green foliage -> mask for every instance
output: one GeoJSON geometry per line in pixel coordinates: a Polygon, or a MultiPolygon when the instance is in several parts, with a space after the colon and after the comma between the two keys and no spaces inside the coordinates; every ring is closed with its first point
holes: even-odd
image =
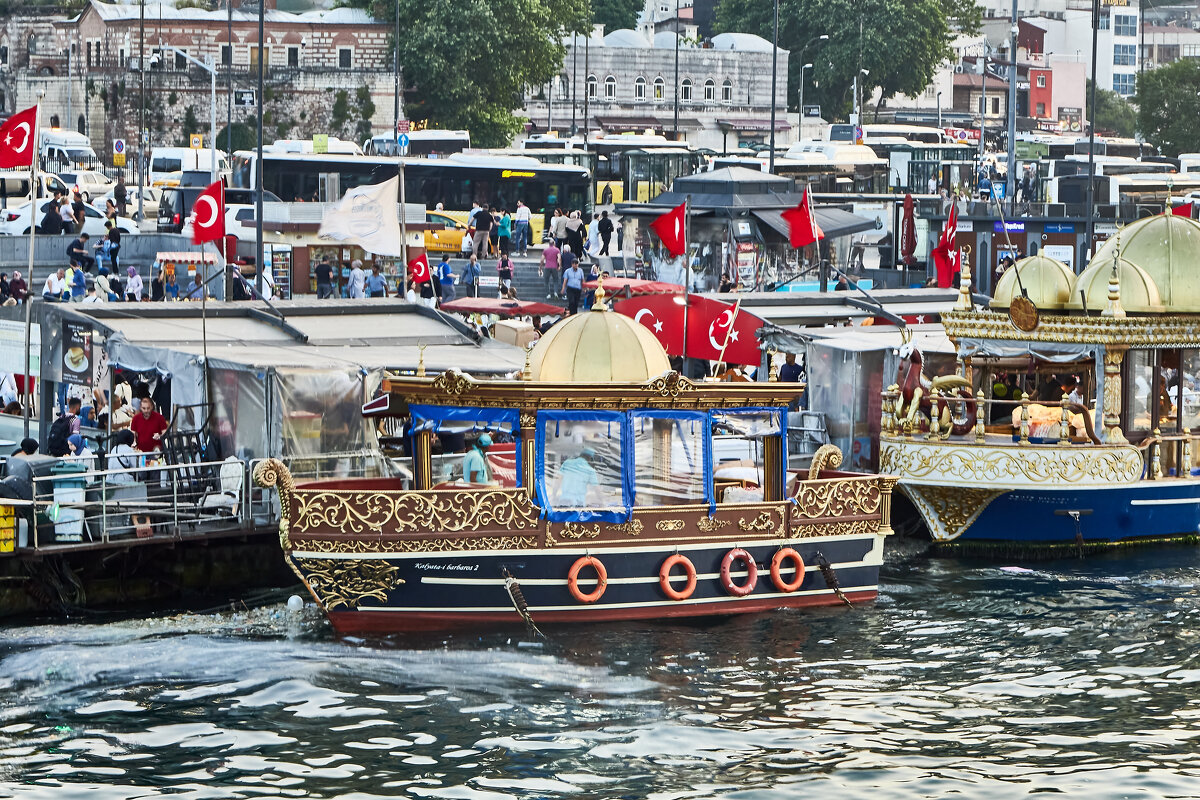
{"type": "Polygon", "coordinates": [[[201,133],[200,124],[195,114],[193,106],[188,105],[185,110],[184,119],[182,123],[182,128],[177,146],[188,146],[190,134],[201,133]]]}
{"type": "MultiPolygon", "coordinates": [[[[874,88],[881,88],[884,98],[896,94],[915,95],[924,91],[931,81],[938,65],[951,56],[951,14],[966,32],[978,27],[979,11],[970,12],[971,0],[780,0],[779,47],[790,50],[788,85],[788,107],[798,106],[799,75],[804,62],[815,65],[806,73],[805,104],[821,104],[826,119],[844,117],[851,111],[853,79],[860,68],[870,70],[863,82],[863,96],[869,96],[874,88]],[[828,41],[812,41],[823,33],[829,36],[828,41]]],[[[769,40],[772,36],[772,5],[758,0],[721,0],[714,23],[719,30],[755,33],[769,40]]]]}
{"type": "Polygon", "coordinates": [[[594,22],[605,26],[605,32],[621,29],[635,27],[638,15],[644,4],[639,0],[595,0],[591,4],[594,22]]]}
{"type": "MultiPolygon", "coordinates": [[[[473,143],[483,147],[505,146],[521,128],[523,120],[513,115],[524,89],[546,83],[562,68],[565,49],[561,39],[573,32],[584,32],[588,27],[587,0],[399,0],[399,16],[403,32],[398,48],[406,90],[405,115],[412,120],[427,120],[432,127],[470,129],[473,143]]],[[[395,21],[395,4],[390,0],[350,0],[350,4],[368,8],[379,19],[395,21]]]]}
{"type": "Polygon", "coordinates": [[[174,106],[178,101],[178,94],[173,90],[169,92],[167,100],[169,106],[174,106]]]}
{"type": "MultiPolygon", "coordinates": [[[[233,142],[232,150],[254,150],[257,146],[256,124],[235,123],[232,124],[233,142]]],[[[219,131],[217,137],[217,146],[222,149],[226,148],[229,132],[229,125],[219,131]]]]}
{"type": "MultiPolygon", "coordinates": [[[[1200,151],[1200,127],[1195,123],[1200,114],[1200,66],[1192,59],[1186,58],[1168,65],[1144,72],[1139,79],[1135,100],[1138,106],[1137,127],[1146,140],[1158,146],[1164,155],[1175,156],[1180,153],[1200,151]]],[[[1103,111],[1103,106],[1098,100],[1097,109],[1103,111]]]]}
{"type": "MultiPolygon", "coordinates": [[[[1129,101],[1115,92],[1097,87],[1096,98],[1097,105],[1096,122],[1097,132],[1114,132],[1121,137],[1133,137],[1138,128],[1137,111],[1129,101]]],[[[1086,81],[1085,100],[1085,119],[1090,120],[1091,79],[1086,81]]]]}
{"type": "Polygon", "coordinates": [[[362,141],[371,137],[372,132],[371,119],[376,111],[376,107],[371,96],[370,89],[365,85],[356,89],[356,104],[361,113],[360,119],[355,130],[356,140],[362,141]]]}
{"type": "Polygon", "coordinates": [[[342,90],[337,90],[331,112],[331,131],[340,131],[349,118],[348,95],[346,91],[342,90]]]}

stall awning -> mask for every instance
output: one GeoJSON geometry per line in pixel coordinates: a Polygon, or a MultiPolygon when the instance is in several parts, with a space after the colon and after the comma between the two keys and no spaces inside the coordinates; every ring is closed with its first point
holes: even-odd
{"type": "MultiPolygon", "coordinates": [[[[715,121],[719,127],[726,130],[749,132],[770,131],[772,122],[768,119],[733,119],[719,118],[715,121]]],[[[775,130],[790,130],[792,126],[786,119],[776,119],[775,124],[775,130]]]]}
{"type": "Polygon", "coordinates": [[[649,128],[657,129],[661,127],[659,119],[653,116],[621,116],[623,117],[596,115],[595,120],[601,127],[612,130],[639,130],[649,128]]]}
{"type": "MultiPolygon", "coordinates": [[[[826,238],[835,238],[869,230],[874,230],[876,226],[875,220],[862,217],[841,209],[817,207],[814,212],[818,224],[825,233],[826,238]]],[[[789,236],[789,225],[782,217],[782,209],[769,209],[767,210],[755,210],[751,212],[756,218],[786,238],[789,236]]]]}

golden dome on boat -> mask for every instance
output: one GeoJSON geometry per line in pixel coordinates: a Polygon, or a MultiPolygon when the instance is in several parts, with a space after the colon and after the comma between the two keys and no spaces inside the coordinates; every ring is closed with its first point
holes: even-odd
{"type": "MultiPolygon", "coordinates": [[[[1117,257],[1117,266],[1121,307],[1127,312],[1161,312],[1163,306],[1156,282],[1147,271],[1125,259],[1117,257]]],[[[1075,280],[1067,307],[1078,310],[1084,307],[1080,297],[1081,290],[1086,298],[1086,307],[1089,313],[1096,314],[1104,311],[1108,304],[1109,283],[1113,267],[1113,256],[1111,250],[1106,260],[1101,261],[1099,255],[1093,258],[1090,264],[1075,280]]]]}
{"type": "MultiPolygon", "coordinates": [[[[1098,264],[1107,276],[1111,268],[1114,252],[1149,275],[1157,288],[1163,311],[1200,313],[1200,273],[1195,269],[1200,260],[1200,223],[1186,217],[1169,214],[1163,214],[1142,219],[1124,226],[1117,236],[1110,237],[1100,248],[1083,274],[1098,264]]],[[[1078,307],[1078,288],[1073,291],[1074,307],[1078,307]]],[[[1124,280],[1122,276],[1122,302],[1125,303],[1124,280]]],[[[1089,294],[1088,302],[1091,309],[1092,300],[1089,294]]],[[[1134,310],[1126,303],[1126,310],[1134,310]]]]}
{"type": "Polygon", "coordinates": [[[1002,275],[996,286],[993,299],[990,304],[990,308],[1008,308],[1013,298],[1020,295],[1021,288],[1017,280],[1018,273],[1029,298],[1040,310],[1062,309],[1068,301],[1075,275],[1064,263],[1048,257],[1035,255],[1020,260],[1002,275]]]}
{"type": "Polygon", "coordinates": [[[546,382],[608,383],[643,383],[671,369],[668,355],[650,330],[627,316],[609,311],[596,309],[568,317],[553,326],[536,344],[530,354],[530,380],[546,382]]]}

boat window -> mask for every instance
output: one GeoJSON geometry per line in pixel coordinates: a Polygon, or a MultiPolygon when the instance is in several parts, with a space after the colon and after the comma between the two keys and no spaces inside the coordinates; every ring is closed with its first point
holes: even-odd
{"type": "Polygon", "coordinates": [[[700,412],[635,412],[630,413],[634,468],[634,505],[641,507],[707,503],[711,497],[711,452],[707,414],[700,412]]]}
{"type": "Polygon", "coordinates": [[[1129,382],[1127,407],[1129,411],[1128,432],[1148,432],[1156,426],[1152,422],[1152,416],[1155,412],[1155,391],[1160,387],[1156,377],[1155,352],[1150,350],[1132,350],[1127,354],[1129,382]]]}
{"type": "Polygon", "coordinates": [[[473,469],[475,482],[511,488],[521,486],[521,443],[519,437],[519,416],[517,410],[408,404],[413,431],[429,429],[435,434],[431,459],[431,485],[472,482],[467,479],[468,461],[481,461],[485,477],[480,481],[478,469],[473,469]],[[485,433],[491,441],[480,439],[485,433]]]}
{"type": "Polygon", "coordinates": [[[629,517],[632,486],[623,467],[625,450],[626,416],[615,412],[570,411],[540,411],[536,433],[536,488],[539,501],[549,520],[558,522],[600,520],[623,523],[629,517]]]}
{"type": "MultiPolygon", "coordinates": [[[[751,502],[764,500],[764,477],[766,470],[766,439],[774,435],[782,441],[781,411],[774,409],[754,409],[754,410],[720,411],[711,412],[713,439],[713,477],[716,502],[751,502]]],[[[786,464],[786,452],[782,461],[786,464]]]]}
{"type": "Polygon", "coordinates": [[[1183,429],[1189,431],[1200,427],[1200,350],[1186,350],[1181,353],[1180,362],[1179,383],[1182,412],[1180,416],[1183,429]]]}

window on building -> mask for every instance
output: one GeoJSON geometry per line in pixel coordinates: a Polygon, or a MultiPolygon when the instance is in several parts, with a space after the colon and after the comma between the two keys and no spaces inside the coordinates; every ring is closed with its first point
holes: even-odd
{"type": "Polygon", "coordinates": [[[1114,73],[1113,78],[1113,91],[1123,96],[1129,96],[1134,95],[1136,75],[1131,73],[1114,73]]]}
{"type": "Polygon", "coordinates": [[[1132,66],[1136,65],[1136,45],[1128,45],[1119,44],[1114,45],[1113,58],[1113,64],[1119,66],[1132,66]]]}
{"type": "Polygon", "coordinates": [[[186,70],[188,63],[183,51],[174,51],[174,66],[176,70],[186,70]]]}
{"type": "Polygon", "coordinates": [[[598,92],[598,78],[594,75],[589,75],[587,78],[586,93],[587,98],[593,100],[597,98],[598,92]]]}
{"type": "Polygon", "coordinates": [[[288,66],[293,68],[299,66],[299,46],[288,46],[287,58],[288,66]]]}
{"type": "Polygon", "coordinates": [[[1098,30],[1109,30],[1110,26],[1110,18],[1107,12],[1103,12],[1098,19],[1098,30]]]}
{"type": "Polygon", "coordinates": [[[705,81],[703,85],[703,99],[706,104],[711,104],[716,102],[716,84],[714,80],[710,78],[705,81]]]}
{"type": "MultiPolygon", "coordinates": [[[[1180,59],[1180,45],[1157,45],[1156,65],[1162,65],[1172,63],[1180,59]]],[[[1149,58],[1149,54],[1143,54],[1143,58],[1149,58]]],[[[1150,50],[1148,45],[1147,50],[1150,50]]]]}
{"type": "Polygon", "coordinates": [[[617,88],[617,83],[615,77],[610,75],[605,78],[604,85],[605,99],[612,100],[616,98],[617,88]]]}
{"type": "Polygon", "coordinates": [[[690,101],[692,98],[692,84],[691,80],[686,78],[681,82],[679,94],[682,101],[690,101]]]}
{"type": "Polygon", "coordinates": [[[1035,116],[1040,117],[1046,117],[1046,106],[1044,102],[1036,102],[1035,116]]]}
{"type": "Polygon", "coordinates": [[[89,68],[93,66],[93,42],[89,41],[85,43],[85,54],[86,64],[89,68]]]}
{"type": "Polygon", "coordinates": [[[1114,36],[1129,37],[1137,37],[1137,16],[1131,15],[1113,14],[1114,21],[1113,26],[1114,36]]]}
{"type": "Polygon", "coordinates": [[[1200,58],[1200,45],[1192,44],[1183,44],[1181,50],[1182,58],[1200,58]]]}
{"type": "Polygon", "coordinates": [[[352,69],[352,48],[338,48],[338,66],[342,69],[352,69]]]}
{"type": "Polygon", "coordinates": [[[221,52],[220,56],[222,65],[227,66],[232,66],[232,49],[230,45],[226,44],[221,46],[221,52]]]}
{"type": "MultiPolygon", "coordinates": [[[[250,66],[257,66],[259,63],[260,54],[259,49],[256,45],[248,46],[249,62],[250,66]]],[[[263,54],[264,61],[264,65],[269,65],[270,61],[270,48],[266,47],[263,54]]]]}
{"type": "Polygon", "coordinates": [[[1000,98],[996,97],[991,98],[991,109],[990,113],[993,115],[1000,115],[1000,98]]]}
{"type": "Polygon", "coordinates": [[[733,85],[731,80],[727,78],[724,81],[722,85],[722,102],[730,105],[733,101],[733,85]]]}
{"type": "Polygon", "coordinates": [[[8,46],[0,46],[0,64],[8,64],[8,46]]]}
{"type": "Polygon", "coordinates": [[[644,77],[640,76],[636,78],[634,85],[634,95],[635,101],[644,102],[647,98],[647,83],[644,77]]]}
{"type": "Polygon", "coordinates": [[[661,76],[654,78],[653,87],[653,96],[656,101],[661,101],[665,99],[665,80],[661,76]]]}
{"type": "Polygon", "coordinates": [[[1037,76],[1036,80],[1036,84],[1037,88],[1046,88],[1046,76],[1043,74],[1037,76]]]}

